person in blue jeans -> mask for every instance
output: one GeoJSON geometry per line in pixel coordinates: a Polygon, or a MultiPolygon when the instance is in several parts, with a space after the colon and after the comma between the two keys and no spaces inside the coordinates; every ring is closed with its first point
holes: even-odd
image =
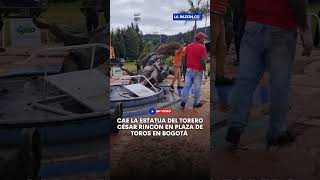
{"type": "MultiPolygon", "coordinates": [[[[240,53],[240,65],[237,73],[235,86],[231,98],[231,108],[232,110],[229,122],[229,127],[226,138],[226,141],[234,145],[239,145],[240,137],[248,123],[248,117],[251,106],[253,93],[257,86],[265,71],[268,71],[270,76],[271,100],[271,114],[269,126],[266,137],[268,147],[273,146],[277,146],[287,144],[295,141],[295,136],[288,130],[286,121],[288,108],[288,98],[290,83],[291,70],[295,55],[296,49],[297,29],[299,28],[303,33],[307,28],[305,13],[306,5],[303,1],[296,0],[292,0],[290,4],[288,0],[246,0],[246,15],[247,21],[243,38],[241,42],[240,53]],[[271,4],[273,4],[273,8],[264,8],[271,4]],[[296,17],[300,12],[300,17],[296,17]]],[[[306,54],[310,55],[311,49],[309,48],[306,54]]]]}
{"type": "Polygon", "coordinates": [[[192,87],[193,84],[194,92],[194,107],[200,107],[203,105],[200,103],[201,91],[201,84],[203,76],[203,71],[200,71],[187,68],[186,75],[183,91],[182,89],[182,107],[185,107],[189,94],[190,90],[192,87]]]}
{"type": "Polygon", "coordinates": [[[183,62],[187,68],[186,72],[185,77],[184,87],[182,91],[182,98],[181,107],[184,108],[187,102],[189,95],[190,90],[193,84],[194,92],[194,103],[193,107],[196,108],[202,107],[201,100],[201,84],[203,76],[204,71],[205,73],[206,67],[206,48],[204,44],[205,39],[209,37],[208,36],[201,32],[200,32],[196,34],[195,38],[195,42],[194,42],[190,44],[186,47],[185,55],[185,59],[183,62]]]}

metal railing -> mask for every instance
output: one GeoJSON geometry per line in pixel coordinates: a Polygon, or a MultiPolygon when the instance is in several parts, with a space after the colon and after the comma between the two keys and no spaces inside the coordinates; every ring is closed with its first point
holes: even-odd
{"type": "Polygon", "coordinates": [[[127,77],[129,79],[134,78],[138,78],[138,82],[140,83],[140,79],[142,78],[145,79],[156,92],[156,93],[160,93],[159,92],[156,88],[149,80],[149,79],[142,75],[136,75],[132,76],[124,76],[119,79],[122,80],[126,80],[127,77]]]}
{"type": "MultiPolygon", "coordinates": [[[[21,63],[27,63],[31,61],[35,58],[39,56],[42,52],[55,51],[66,51],[78,49],[85,49],[92,48],[92,51],[90,63],[90,68],[88,69],[93,69],[94,64],[96,47],[101,47],[106,49],[107,51],[109,48],[106,44],[98,43],[93,43],[91,44],[75,45],[71,46],[67,46],[53,47],[40,49],[32,53],[29,58],[28,58],[23,62],[21,63]]],[[[46,99],[47,97],[47,85],[46,81],[44,81],[43,90],[43,98],[46,99]]],[[[50,55],[46,54],[45,62],[44,66],[48,66],[48,60],[49,56],[50,55]]],[[[44,76],[47,77],[48,73],[48,69],[46,68],[44,68],[44,76]]]]}
{"type": "MultiPolygon", "coordinates": [[[[12,129],[21,128],[41,127],[52,126],[57,126],[67,124],[72,124],[82,122],[87,122],[89,118],[91,122],[92,121],[103,121],[111,117],[110,113],[111,112],[108,111],[104,112],[95,112],[84,114],[71,114],[63,116],[63,117],[47,119],[47,121],[44,121],[40,119],[38,120],[31,120],[33,119],[25,120],[14,120],[16,121],[8,120],[2,120],[0,123],[0,129],[7,129],[14,128],[12,129]],[[103,118],[97,118],[99,117],[105,117],[103,118]]],[[[37,51],[33,52],[29,58],[25,60],[25,62],[29,62],[33,59],[38,56],[43,52],[51,51],[66,50],[80,49],[93,48],[91,58],[90,65],[90,69],[94,68],[93,67],[96,47],[101,47],[106,49],[110,49],[109,48],[106,44],[99,43],[96,43],[92,44],[88,44],[71,46],[55,47],[41,49],[37,51]]],[[[47,75],[47,68],[45,71],[45,75],[47,75]]],[[[46,86],[45,84],[44,91],[46,90],[46,86]]],[[[64,115],[64,112],[59,113],[64,115]]],[[[48,55],[46,55],[46,59],[48,58],[48,55]]],[[[46,64],[49,63],[45,60],[46,64]]],[[[46,97],[46,93],[44,93],[45,95],[46,97]]]]}

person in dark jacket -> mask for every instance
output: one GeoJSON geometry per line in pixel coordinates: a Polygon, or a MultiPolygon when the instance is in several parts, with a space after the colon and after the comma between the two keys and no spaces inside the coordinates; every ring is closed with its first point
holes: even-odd
{"type": "Polygon", "coordinates": [[[99,14],[97,5],[97,1],[95,0],[84,0],[82,3],[82,5],[81,10],[86,17],[86,22],[87,30],[88,32],[92,32],[92,31],[96,30],[99,24],[99,14]]]}

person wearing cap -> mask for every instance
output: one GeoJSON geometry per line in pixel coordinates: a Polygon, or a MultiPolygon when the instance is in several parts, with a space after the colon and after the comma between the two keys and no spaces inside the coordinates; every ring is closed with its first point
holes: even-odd
{"type": "Polygon", "coordinates": [[[183,44],[179,49],[175,51],[175,54],[173,59],[174,71],[174,77],[170,86],[172,90],[173,88],[174,90],[174,84],[177,79],[177,88],[181,88],[180,84],[181,76],[181,63],[185,53],[185,44],[183,44]]]}
{"type": "Polygon", "coordinates": [[[230,5],[229,0],[214,0],[212,4],[211,5],[211,13],[213,13],[213,35],[214,51],[216,58],[216,73],[215,84],[218,85],[231,84],[233,83],[233,79],[226,78],[225,75],[224,68],[227,51],[226,40],[226,34],[225,23],[224,19],[228,9],[230,5]]]}
{"type": "Polygon", "coordinates": [[[206,48],[204,44],[204,40],[208,38],[208,36],[201,32],[198,32],[195,37],[195,41],[187,46],[185,54],[184,63],[187,68],[185,79],[184,87],[182,91],[182,98],[181,107],[184,108],[187,102],[190,90],[193,84],[194,88],[194,100],[193,107],[196,108],[202,107],[202,105],[200,101],[201,91],[201,84],[203,76],[203,74],[206,69],[206,48]]]}
{"type": "MultiPolygon", "coordinates": [[[[297,34],[299,28],[303,35],[307,32],[309,28],[307,24],[306,11],[307,3],[303,0],[246,0],[245,5],[245,9],[247,21],[243,38],[242,38],[240,50],[240,63],[234,88],[231,97],[231,111],[226,139],[227,142],[237,146],[240,140],[240,137],[248,123],[248,118],[252,103],[252,96],[265,71],[268,71],[269,75],[271,96],[271,109],[269,125],[266,135],[267,147],[285,145],[295,141],[295,136],[288,128],[286,123],[289,106],[288,100],[289,96],[291,72],[296,50],[297,34]],[[273,4],[272,8],[265,8],[273,4]]],[[[311,41],[306,39],[311,36],[305,36],[306,37],[303,41],[304,46],[303,55],[309,56],[312,50],[311,41]]]]}

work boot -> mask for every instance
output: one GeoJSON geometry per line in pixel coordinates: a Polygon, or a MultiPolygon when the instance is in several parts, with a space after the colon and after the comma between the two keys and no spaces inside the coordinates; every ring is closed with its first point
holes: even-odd
{"type": "Polygon", "coordinates": [[[242,132],[241,130],[237,128],[232,127],[228,129],[227,135],[225,139],[228,142],[235,146],[238,146],[240,139],[240,135],[241,137],[242,132]]]}
{"type": "Polygon", "coordinates": [[[195,108],[199,108],[203,106],[203,104],[201,103],[199,103],[192,106],[195,108]]]}
{"type": "Polygon", "coordinates": [[[274,146],[282,146],[293,143],[294,141],[295,143],[296,137],[296,136],[292,134],[292,133],[288,131],[285,131],[282,133],[277,137],[267,138],[267,147],[274,146]]]}
{"type": "Polygon", "coordinates": [[[185,102],[181,102],[181,105],[180,105],[182,109],[184,109],[186,104],[185,102]]]}

